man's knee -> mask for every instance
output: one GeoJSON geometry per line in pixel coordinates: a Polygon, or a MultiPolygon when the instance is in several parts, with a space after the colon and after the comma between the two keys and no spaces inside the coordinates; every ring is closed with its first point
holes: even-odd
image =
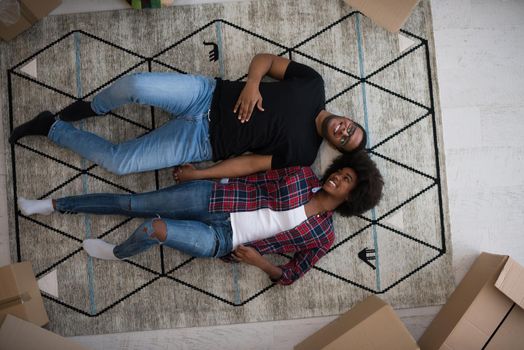
{"type": "Polygon", "coordinates": [[[155,238],[159,240],[160,242],[164,242],[166,240],[167,234],[167,226],[165,222],[163,220],[159,219],[154,219],[152,223],[153,232],[150,236],[151,238],[155,238]]]}
{"type": "Polygon", "coordinates": [[[113,174],[120,176],[127,175],[135,172],[131,165],[131,161],[122,156],[118,155],[118,149],[119,145],[113,145],[107,153],[113,155],[112,157],[107,157],[106,159],[102,159],[99,163],[105,170],[113,174]]]}
{"type": "Polygon", "coordinates": [[[143,89],[143,85],[144,73],[138,72],[140,73],[133,73],[125,76],[119,79],[116,84],[118,84],[117,90],[120,95],[131,102],[140,103],[140,96],[143,89]]]}

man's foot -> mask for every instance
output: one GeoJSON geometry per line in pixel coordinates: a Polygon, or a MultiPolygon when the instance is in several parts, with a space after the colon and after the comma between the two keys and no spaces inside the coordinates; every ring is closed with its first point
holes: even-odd
{"type": "Polygon", "coordinates": [[[26,199],[22,197],[19,197],[17,202],[19,208],[23,215],[29,216],[36,214],[48,215],[54,212],[53,204],[51,199],[36,200],[32,200],[26,199]]]}
{"type": "Polygon", "coordinates": [[[54,115],[48,111],[43,111],[31,120],[15,128],[9,138],[9,143],[13,144],[21,138],[26,136],[33,135],[38,135],[47,136],[52,125],[55,121],[54,115]]]}
{"type": "Polygon", "coordinates": [[[78,121],[92,116],[98,115],[92,110],[90,101],[76,101],[66,107],[61,111],[59,112],[59,116],[61,120],[70,122],[74,121],[78,121]]]}
{"type": "Polygon", "coordinates": [[[113,252],[115,245],[106,242],[100,239],[87,239],[83,241],[83,247],[87,254],[93,257],[106,260],[121,260],[115,256],[113,252]]]}

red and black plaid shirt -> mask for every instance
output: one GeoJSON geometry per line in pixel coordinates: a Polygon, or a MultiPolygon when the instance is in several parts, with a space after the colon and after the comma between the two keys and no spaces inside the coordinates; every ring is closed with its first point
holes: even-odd
{"type": "MultiPolygon", "coordinates": [[[[277,211],[289,210],[306,204],[313,195],[312,189],[320,186],[319,180],[309,167],[292,167],[283,169],[272,170],[244,177],[230,179],[227,184],[219,183],[215,184],[209,208],[210,212],[229,212],[250,211],[267,208],[277,211]]],[[[246,243],[245,245],[255,248],[260,254],[289,253],[295,253],[293,257],[287,264],[280,266],[283,272],[282,277],[277,281],[281,284],[289,285],[305,274],[321,257],[325,255],[335,240],[332,218],[332,211],[311,217],[294,228],[279,233],[271,237],[246,243]]],[[[225,257],[224,261],[231,261],[232,259],[225,257]]]]}

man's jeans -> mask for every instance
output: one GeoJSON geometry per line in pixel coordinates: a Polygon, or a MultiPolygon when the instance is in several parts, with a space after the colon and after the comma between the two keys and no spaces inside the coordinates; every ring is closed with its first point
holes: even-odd
{"type": "Polygon", "coordinates": [[[136,73],[122,77],[95,96],[91,104],[92,109],[98,114],[104,114],[125,104],[134,103],[158,107],[170,113],[174,118],[162,126],[141,137],[118,144],[114,144],[94,134],[77,129],[67,122],[57,120],[52,126],[48,135],[49,139],[61,146],[69,149],[89,160],[118,175],[155,170],[192,162],[198,162],[212,159],[212,150],[209,138],[209,124],[208,115],[216,82],[213,78],[175,73],[155,72],[157,73],[136,73]]]}
{"type": "Polygon", "coordinates": [[[119,258],[126,258],[144,251],[155,245],[162,244],[195,257],[220,257],[232,252],[232,230],[229,213],[217,212],[208,212],[213,186],[213,181],[201,180],[188,182],[147,193],[125,195],[119,194],[93,194],[65,197],[56,200],[56,210],[65,213],[81,213],[126,215],[124,216],[151,218],[140,225],[128,239],[114,248],[113,252],[119,258]],[[161,242],[156,238],[151,236],[154,232],[152,225],[155,220],[162,220],[166,225],[167,229],[165,242],[161,242]]]}

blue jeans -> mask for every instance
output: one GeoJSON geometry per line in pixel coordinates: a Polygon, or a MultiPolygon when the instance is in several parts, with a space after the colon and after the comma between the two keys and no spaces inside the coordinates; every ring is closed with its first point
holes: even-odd
{"type": "Polygon", "coordinates": [[[118,144],[114,144],[92,133],[77,129],[70,123],[58,120],[52,126],[48,134],[49,139],[58,145],[69,149],[89,160],[118,175],[155,170],[192,162],[198,162],[212,159],[212,150],[209,138],[209,124],[208,115],[216,82],[213,78],[175,73],[155,72],[157,73],[136,73],[122,77],[95,96],[91,104],[92,109],[98,114],[104,114],[116,108],[129,103],[149,105],[163,109],[170,113],[174,118],[162,126],[141,137],[118,144]]]}
{"type": "Polygon", "coordinates": [[[232,230],[229,213],[208,211],[213,185],[212,181],[203,180],[189,182],[146,193],[125,195],[121,194],[90,194],[60,198],[56,200],[56,210],[65,213],[75,213],[110,214],[150,218],[140,225],[128,239],[114,248],[113,253],[119,258],[126,258],[144,251],[160,243],[195,257],[220,257],[232,252],[232,230]],[[151,237],[154,232],[152,225],[155,220],[162,220],[166,225],[166,240],[161,242],[155,237],[151,237]]]}

